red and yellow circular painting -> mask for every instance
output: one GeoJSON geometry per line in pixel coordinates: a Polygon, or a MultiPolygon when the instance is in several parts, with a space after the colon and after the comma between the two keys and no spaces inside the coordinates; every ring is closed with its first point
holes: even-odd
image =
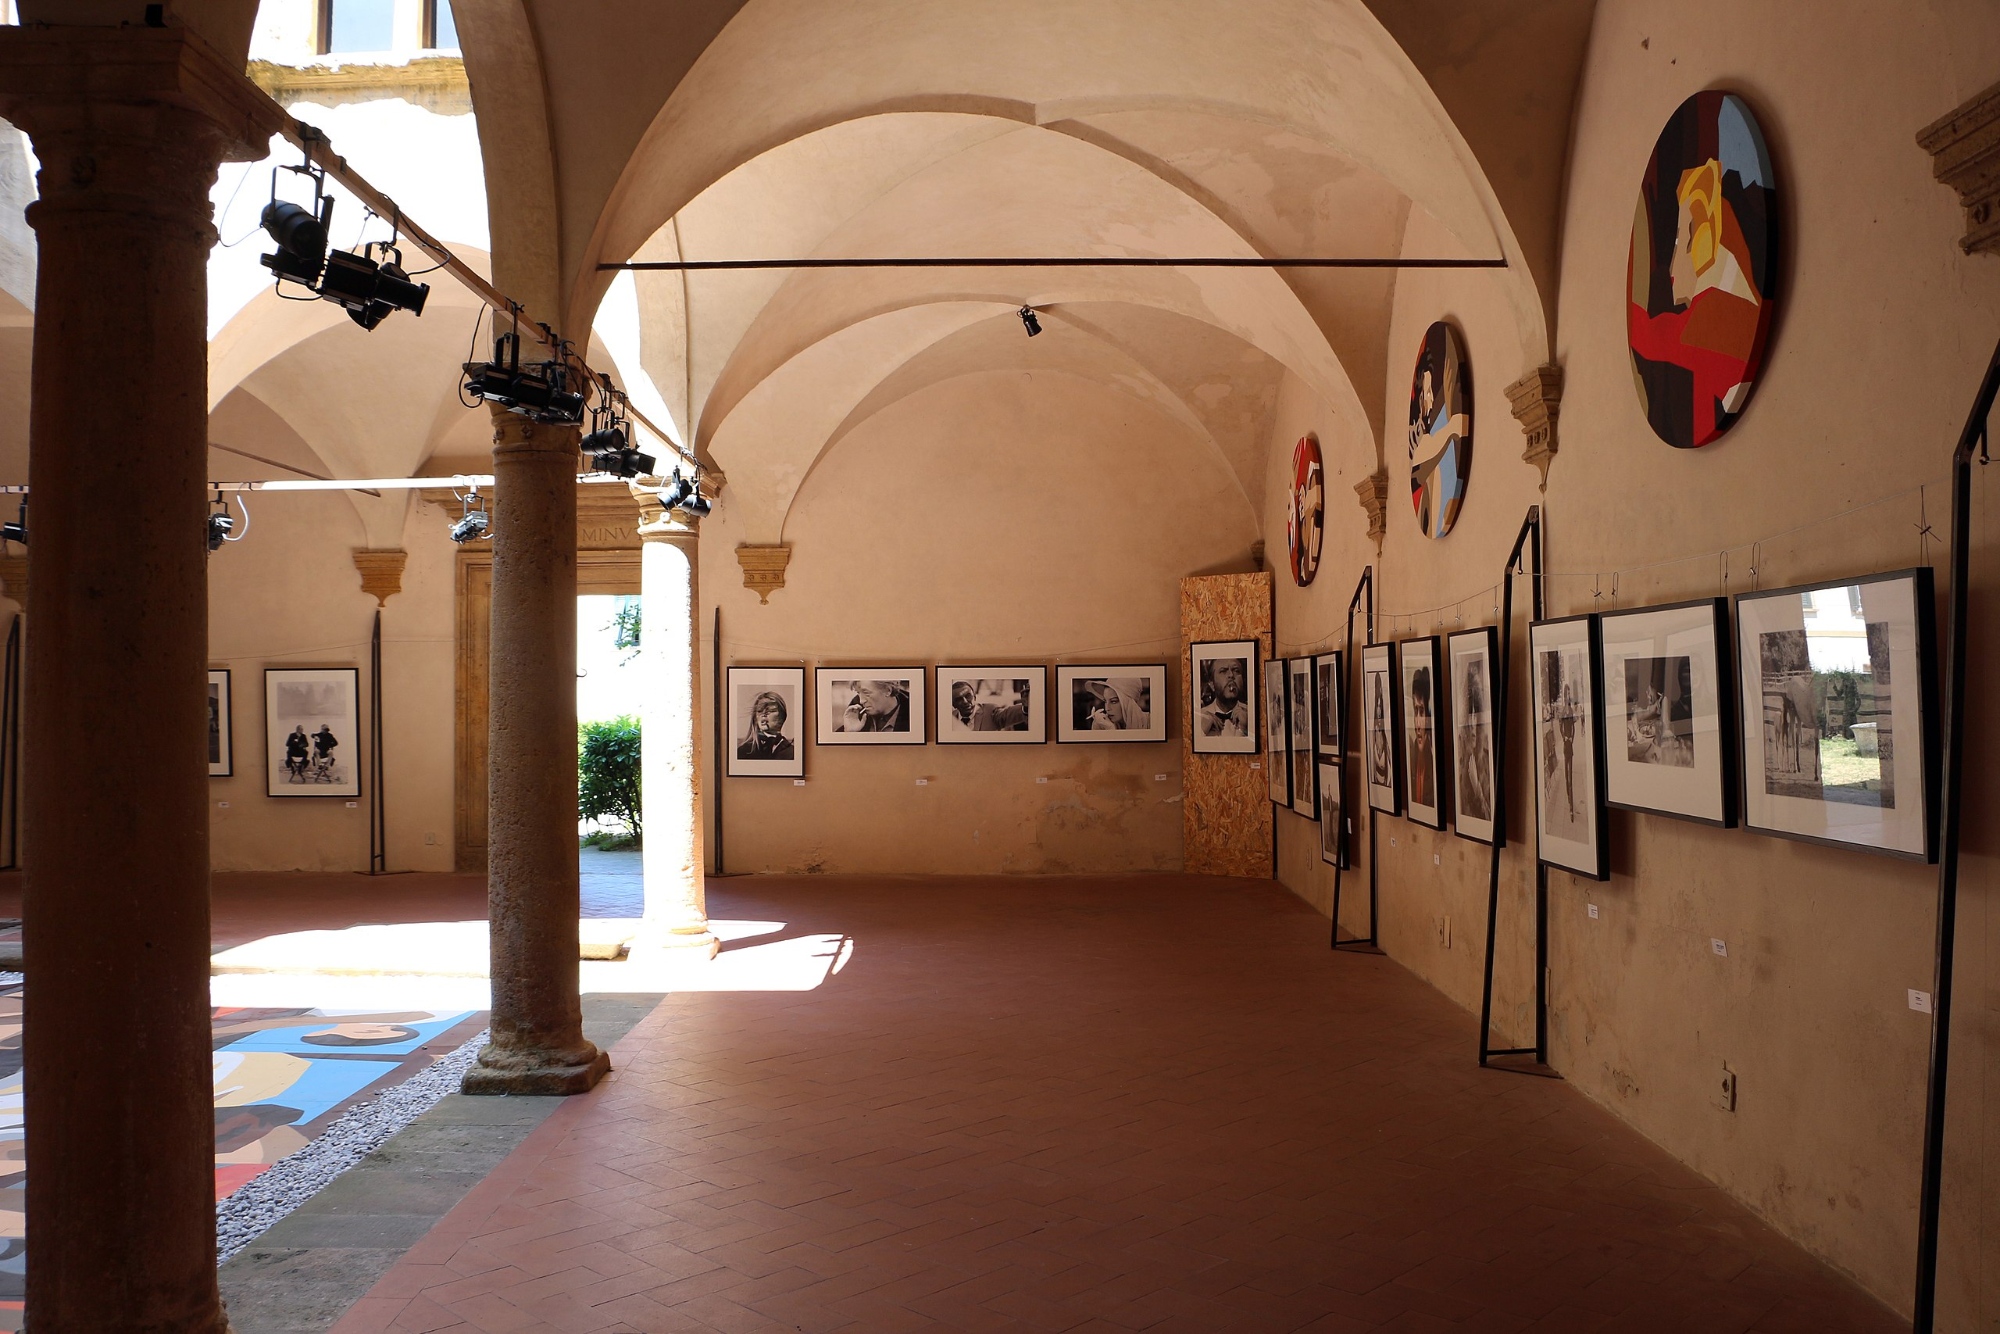
{"type": "Polygon", "coordinates": [[[1306,435],[1295,445],[1287,524],[1288,548],[1292,574],[1296,584],[1302,587],[1310,584],[1315,576],[1320,558],[1323,536],[1324,487],[1322,459],[1316,436],[1306,435]]]}
{"type": "Polygon", "coordinates": [[[1642,180],[1628,256],[1628,340],[1640,403],[1655,433],[1675,448],[1700,448],[1727,432],[1744,410],[1764,358],[1775,301],[1777,231],[1775,182],[1764,138],[1750,108],[1734,94],[1710,90],[1683,101],[1660,134],[1642,180]]]}

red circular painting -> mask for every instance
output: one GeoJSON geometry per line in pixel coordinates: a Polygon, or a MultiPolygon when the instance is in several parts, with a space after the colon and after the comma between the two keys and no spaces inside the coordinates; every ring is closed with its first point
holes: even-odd
{"type": "Polygon", "coordinates": [[[1702,447],[1727,431],[1744,409],[1763,361],[1775,299],[1777,233],[1775,183],[1765,142],[1751,109],[1736,95],[1708,90],[1685,100],[1662,129],[1642,181],[1628,256],[1628,339],[1637,389],[1649,423],[1662,440],[1678,448],[1702,447]]]}
{"type": "Polygon", "coordinates": [[[1324,488],[1322,458],[1316,437],[1307,434],[1295,445],[1287,524],[1288,547],[1292,573],[1296,584],[1302,587],[1310,584],[1315,576],[1321,553],[1323,534],[1324,488]]]}

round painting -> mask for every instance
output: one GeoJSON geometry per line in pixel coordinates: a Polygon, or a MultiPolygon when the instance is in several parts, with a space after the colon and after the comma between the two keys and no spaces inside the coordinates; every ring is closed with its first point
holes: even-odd
{"type": "Polygon", "coordinates": [[[1642,181],[1628,256],[1628,338],[1638,393],[1649,423],[1662,440],[1678,448],[1700,447],[1716,439],[1736,421],[1749,397],[1766,348],[1775,296],[1776,190],[1768,152],[1754,115],[1738,96],[1717,91],[1697,93],[1681,104],[1661,132],[1642,181]]]}
{"type": "Polygon", "coordinates": [[[1302,587],[1310,584],[1315,576],[1320,557],[1323,537],[1324,483],[1321,453],[1315,436],[1306,435],[1295,445],[1287,527],[1289,556],[1295,583],[1302,587]]]}
{"type": "Polygon", "coordinates": [[[1413,374],[1409,422],[1409,458],[1412,501],[1418,524],[1427,536],[1440,539],[1450,532],[1460,512],[1468,484],[1472,445],[1471,387],[1469,365],[1456,332],[1441,320],[1427,329],[1413,374]]]}

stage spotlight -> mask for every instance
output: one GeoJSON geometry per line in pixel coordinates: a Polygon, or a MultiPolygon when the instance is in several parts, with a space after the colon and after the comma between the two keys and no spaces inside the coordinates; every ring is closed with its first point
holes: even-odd
{"type": "Polygon", "coordinates": [[[579,424],[584,418],[584,395],[569,389],[569,369],[560,361],[550,361],[523,368],[519,361],[519,334],[507,333],[497,338],[492,361],[485,363],[465,362],[462,389],[476,398],[499,403],[510,411],[549,424],[579,424]]]}
{"type": "Polygon", "coordinates": [[[491,517],[479,493],[477,485],[471,485],[465,494],[459,495],[463,509],[461,518],[453,523],[447,534],[455,544],[491,537],[491,517]]]}
{"type": "Polygon", "coordinates": [[[316,216],[312,211],[297,204],[273,199],[262,212],[262,226],[279,247],[277,253],[260,256],[260,262],[280,279],[288,279],[310,288],[319,282],[326,260],[330,217],[334,201],[330,196],[320,199],[320,213],[316,216]]]}
{"type": "Polygon", "coordinates": [[[1042,328],[1036,312],[1031,306],[1025,305],[1017,312],[1026,330],[1028,336],[1032,338],[1042,332],[1042,328]]]}
{"type": "Polygon", "coordinates": [[[218,551],[223,543],[227,541],[234,526],[233,519],[225,512],[211,512],[207,518],[207,548],[210,553],[218,551]]]}
{"type": "Polygon", "coordinates": [[[22,496],[16,520],[0,524],[0,540],[15,542],[24,546],[28,544],[27,515],[27,496],[22,496]]]}
{"type": "Polygon", "coordinates": [[[663,507],[670,510],[681,507],[693,492],[694,488],[693,484],[681,474],[680,470],[676,467],[669,481],[658,490],[658,498],[663,507]]]}
{"type": "Polygon", "coordinates": [[[379,261],[367,255],[336,251],[327,255],[319,289],[322,298],[344,307],[356,324],[370,331],[393,311],[406,309],[420,317],[430,290],[428,284],[412,283],[400,265],[400,252],[392,245],[373,243],[367,249],[380,249],[384,258],[379,261]]]}
{"type": "Polygon", "coordinates": [[[706,518],[712,511],[712,503],[696,490],[677,506],[681,511],[697,519],[706,518]]]}

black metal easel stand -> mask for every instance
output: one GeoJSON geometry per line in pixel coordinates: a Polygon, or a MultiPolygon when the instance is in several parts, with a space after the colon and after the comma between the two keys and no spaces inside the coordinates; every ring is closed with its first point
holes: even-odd
{"type": "Polygon", "coordinates": [[[1918,1241],[1918,1268],[1912,1327],[1916,1334],[1932,1334],[1935,1318],[1950,1028],[1963,793],[1964,727],[1968,627],[1971,464],[1976,447],[1981,463],[1988,462],[1988,421],[2000,384],[2000,346],[1996,346],[1952,457],[1952,520],[1945,706],[1943,713],[1944,753],[1939,858],[1939,894],[1932,1002],[1932,1032],[1924,1131],[1918,1241]]]}
{"type": "Polygon", "coordinates": [[[1536,857],[1535,902],[1536,928],[1535,979],[1536,1038],[1534,1046],[1498,1048],[1490,1046],[1501,855],[1505,843],[1507,739],[1512,659],[1513,578],[1518,572],[1529,574],[1532,622],[1544,615],[1543,579],[1541,561],[1541,512],[1539,506],[1530,506],[1503,571],[1500,652],[1495,705],[1495,821],[1491,855],[1481,1014],[1479,1064],[1485,1068],[1550,1078],[1561,1078],[1547,1063],[1547,1020],[1548,926],[1546,867],[1536,857]],[[1530,568],[1522,570],[1523,549],[1528,552],[1530,568]]]}
{"type": "MultiPolygon", "coordinates": [[[[1341,766],[1341,819],[1351,825],[1347,776],[1351,768],[1348,752],[1351,691],[1348,687],[1348,672],[1355,670],[1353,654],[1353,622],[1356,609],[1366,597],[1367,645],[1375,642],[1375,620],[1371,565],[1364,568],[1347,611],[1346,628],[1346,650],[1343,656],[1340,706],[1341,766]]],[[[1339,859],[1336,863],[1330,931],[1330,948],[1378,954],[1383,953],[1377,942],[1378,873],[1376,853],[1377,841],[1375,811],[1369,806],[1368,825],[1369,849],[1369,930],[1367,936],[1342,939],[1340,935],[1340,911],[1344,865],[1347,860],[1347,831],[1345,827],[1337,831],[1339,859]]]]}
{"type": "Polygon", "coordinates": [[[384,793],[383,727],[382,720],[382,614],[379,605],[375,613],[371,645],[370,692],[371,696],[370,723],[370,861],[368,873],[372,876],[386,874],[386,805],[384,793]]]}

